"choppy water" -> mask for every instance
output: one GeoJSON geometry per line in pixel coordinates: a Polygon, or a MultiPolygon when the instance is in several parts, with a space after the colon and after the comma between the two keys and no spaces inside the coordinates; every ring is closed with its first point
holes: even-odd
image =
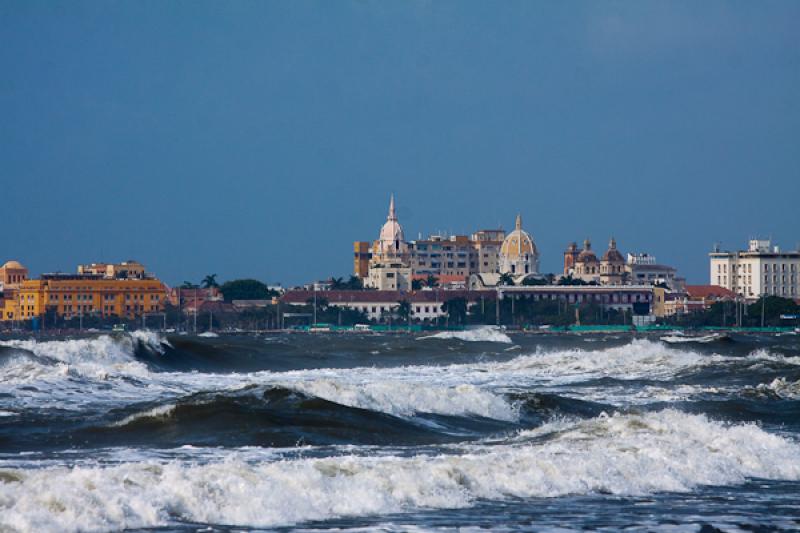
{"type": "Polygon", "coordinates": [[[255,529],[365,531],[493,530],[790,531],[800,530],[800,336],[745,337],[702,343],[674,343],[618,336],[529,336],[484,331],[428,337],[361,335],[192,338],[145,333],[47,341],[9,340],[0,342],[0,531],[42,531],[255,529]]]}

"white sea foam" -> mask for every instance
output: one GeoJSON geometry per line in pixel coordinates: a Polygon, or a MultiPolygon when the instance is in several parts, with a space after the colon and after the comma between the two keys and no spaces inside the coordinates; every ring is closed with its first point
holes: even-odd
{"type": "Polygon", "coordinates": [[[751,390],[757,393],[773,395],[785,399],[800,399],[800,380],[794,381],[787,381],[785,377],[780,377],[767,384],[760,384],[750,389],[751,390]]]}
{"type": "MultiPolygon", "coordinates": [[[[56,360],[55,366],[21,356],[9,359],[0,369],[0,392],[9,392],[14,397],[8,407],[37,407],[82,408],[90,404],[168,401],[176,397],[202,391],[235,389],[247,386],[285,385],[338,403],[405,416],[414,413],[430,413],[484,416],[511,421],[517,416],[498,391],[516,388],[571,386],[582,382],[607,377],[623,380],[644,379],[668,382],[677,375],[707,366],[735,364],[800,364],[800,357],[787,357],[760,350],[745,358],[703,354],[647,340],[635,340],[625,345],[597,350],[553,350],[519,355],[507,361],[486,361],[440,366],[423,364],[389,368],[313,369],[284,372],[227,373],[223,374],[186,372],[152,372],[134,357],[135,342],[144,342],[154,349],[163,349],[164,341],[154,333],[144,332],[118,338],[103,336],[91,339],[41,342],[31,341],[5,341],[3,345],[19,347],[56,360]]],[[[589,399],[609,403],[646,403],[651,391],[655,400],[685,399],[691,396],[691,391],[678,391],[670,396],[669,391],[643,388],[610,392],[604,399],[602,388],[589,399]]]]}
{"type": "Polygon", "coordinates": [[[328,379],[316,379],[285,384],[287,386],[305,393],[344,405],[377,411],[400,416],[409,416],[418,413],[429,413],[459,416],[478,416],[507,421],[518,420],[519,412],[501,397],[470,384],[463,384],[450,387],[435,386],[397,381],[367,381],[359,383],[350,383],[328,379]]]}
{"type": "Polygon", "coordinates": [[[519,436],[513,444],[463,446],[445,455],[393,456],[339,456],[326,458],[258,461],[245,460],[238,451],[230,451],[226,459],[208,464],[186,461],[127,463],[109,466],[50,467],[30,470],[6,469],[0,487],[0,528],[22,531],[86,531],[167,526],[176,520],[258,527],[270,527],[338,517],[405,512],[421,508],[465,508],[479,499],[554,497],[572,494],[609,493],[619,495],[641,495],[664,491],[690,491],[701,485],[735,485],[752,478],[800,480],[800,444],[766,432],[754,425],[727,425],[703,417],[668,410],[644,415],[607,415],[578,423],[557,422],[519,436]],[[532,435],[544,440],[529,441],[532,435]]]}
{"type": "Polygon", "coordinates": [[[469,342],[488,342],[512,344],[513,340],[499,328],[494,326],[482,326],[461,331],[446,331],[437,333],[429,336],[419,337],[418,340],[431,339],[456,339],[469,342]]]}
{"type": "Polygon", "coordinates": [[[126,417],[121,420],[111,424],[112,427],[121,427],[142,419],[148,419],[167,418],[173,413],[177,406],[176,404],[172,404],[168,404],[157,406],[150,409],[132,414],[126,417]]]}

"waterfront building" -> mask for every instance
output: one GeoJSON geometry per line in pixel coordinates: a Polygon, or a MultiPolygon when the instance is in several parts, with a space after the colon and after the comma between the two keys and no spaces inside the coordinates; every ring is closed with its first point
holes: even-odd
{"type": "Polygon", "coordinates": [[[210,287],[206,288],[200,287],[193,287],[189,288],[183,287],[174,287],[169,289],[168,294],[168,301],[173,307],[177,307],[186,312],[191,312],[203,306],[205,302],[219,302],[223,300],[223,295],[218,287],[210,287]]]}
{"type": "Polygon", "coordinates": [[[354,244],[354,274],[363,280],[369,276],[369,266],[371,255],[370,248],[370,243],[366,241],[356,241],[354,244]]]}
{"type": "MultiPolygon", "coordinates": [[[[325,292],[324,297],[327,306],[346,308],[364,313],[368,319],[380,322],[397,321],[397,310],[402,300],[409,303],[411,320],[418,322],[432,321],[447,316],[445,303],[456,298],[463,298],[468,305],[480,305],[497,299],[543,301],[559,301],[564,303],[565,310],[568,306],[593,305],[606,310],[624,311],[636,316],[650,316],[653,299],[653,288],[649,286],[602,286],[598,285],[574,286],[558,286],[552,285],[530,286],[517,285],[478,290],[438,290],[400,291],[370,290],[365,291],[333,290],[325,292]]],[[[314,292],[305,290],[289,290],[279,299],[282,306],[306,306],[314,299],[314,292]]]]}
{"type": "Polygon", "coordinates": [[[28,279],[28,269],[16,260],[9,260],[0,267],[0,321],[7,320],[13,320],[18,313],[19,289],[20,285],[28,279]]]}
{"type": "MultiPolygon", "coordinates": [[[[378,322],[397,321],[397,311],[402,301],[409,302],[410,320],[420,322],[431,321],[446,317],[445,303],[451,299],[462,298],[469,304],[493,300],[496,296],[496,291],[475,291],[434,289],[408,292],[393,290],[369,290],[365,291],[337,290],[328,291],[323,295],[327,306],[345,308],[364,313],[368,319],[378,322]]],[[[314,300],[313,291],[290,290],[280,297],[280,304],[288,306],[303,306],[314,300]]]]}
{"type": "MultiPolygon", "coordinates": [[[[44,316],[49,312],[67,319],[82,316],[92,315],[105,318],[112,317],[136,318],[146,314],[163,312],[164,306],[167,299],[167,292],[163,283],[148,273],[135,274],[139,277],[108,277],[106,273],[102,274],[85,273],[81,274],[71,274],[55,273],[42,275],[39,279],[26,279],[20,283],[13,301],[7,299],[4,303],[2,321],[27,320],[44,316]]],[[[118,271],[114,270],[116,276],[122,274],[118,271]]]]}
{"type": "Polygon", "coordinates": [[[653,298],[653,287],[646,285],[550,285],[520,286],[499,286],[498,293],[500,298],[510,298],[519,299],[528,298],[534,301],[559,300],[569,305],[579,305],[583,304],[596,305],[604,309],[610,309],[629,312],[635,315],[650,315],[653,298]]]}
{"type": "MultiPolygon", "coordinates": [[[[582,250],[577,255],[575,259],[572,271],[566,274],[586,282],[591,282],[600,283],[600,262],[591,248],[591,243],[589,239],[585,239],[582,250]]],[[[573,251],[570,246],[567,253],[572,253],[573,251]]]]}
{"type": "Polygon", "coordinates": [[[779,246],[773,246],[770,240],[754,239],[749,241],[748,250],[731,252],[716,249],[709,254],[710,265],[710,283],[724,287],[750,300],[757,299],[763,295],[779,296],[796,300],[800,298],[800,250],[790,251],[782,251],[779,246]]]}
{"type": "Polygon", "coordinates": [[[517,215],[515,223],[515,228],[504,240],[500,250],[499,269],[500,274],[510,274],[513,276],[533,274],[538,274],[539,264],[539,255],[535,244],[529,233],[522,229],[521,215],[517,215]]]}
{"type": "Polygon", "coordinates": [[[657,263],[655,256],[646,253],[634,254],[628,253],[625,269],[630,283],[655,285],[665,285],[671,289],[679,291],[683,289],[684,280],[676,276],[677,270],[673,267],[657,263]]]}
{"type": "Polygon", "coordinates": [[[627,284],[642,285],[665,285],[671,289],[682,291],[684,280],[676,276],[676,268],[666,265],[658,264],[655,257],[646,253],[634,254],[628,253],[626,259],[617,247],[616,241],[612,236],[607,250],[599,260],[591,248],[591,243],[587,238],[584,242],[583,249],[579,250],[575,242],[570,243],[564,253],[564,262],[563,275],[572,277],[588,283],[595,283],[605,285],[623,285],[627,284]]]}
{"type": "Polygon", "coordinates": [[[17,289],[21,283],[28,279],[28,269],[16,260],[9,260],[0,267],[0,293],[8,289],[17,289]]]}
{"type": "Polygon", "coordinates": [[[365,286],[381,290],[409,290],[411,286],[412,273],[410,252],[408,244],[405,240],[403,229],[397,218],[393,196],[391,196],[387,220],[382,227],[378,239],[373,244],[368,273],[365,286]]]}
{"type": "Polygon", "coordinates": [[[78,274],[83,274],[101,276],[105,279],[144,279],[147,275],[144,265],[134,260],[130,260],[119,263],[92,263],[78,266],[77,270],[78,274]]]}
{"type": "MultiPolygon", "coordinates": [[[[397,219],[393,196],[390,202],[390,212],[386,222],[381,229],[379,239],[371,243],[364,241],[354,241],[354,274],[363,280],[366,287],[388,290],[409,290],[411,279],[424,279],[431,275],[439,279],[447,279],[449,285],[458,287],[465,284],[470,275],[478,273],[498,274],[500,270],[501,248],[507,237],[503,229],[480,230],[470,235],[433,235],[413,241],[405,241],[402,227],[397,219]]],[[[538,271],[538,253],[529,234],[525,233],[520,242],[527,251],[519,255],[522,259],[512,267],[524,273],[526,260],[528,272],[538,271]]]]}
{"type": "Polygon", "coordinates": [[[659,318],[705,311],[716,303],[736,300],[738,294],[723,287],[712,285],[686,285],[682,290],[674,291],[661,286],[653,287],[653,314],[659,318]]]}
{"type": "Polygon", "coordinates": [[[609,243],[609,247],[600,260],[600,282],[604,285],[618,285],[622,284],[625,278],[625,267],[626,263],[624,258],[617,248],[615,239],[612,237],[609,243]]]}

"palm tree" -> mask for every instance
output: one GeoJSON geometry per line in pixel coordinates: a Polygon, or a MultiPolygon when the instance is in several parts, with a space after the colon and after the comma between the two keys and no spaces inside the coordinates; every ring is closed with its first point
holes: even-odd
{"type": "Polygon", "coordinates": [[[499,278],[498,283],[500,285],[514,286],[514,282],[513,278],[511,274],[506,272],[507,273],[502,273],[499,278]]]}
{"type": "Polygon", "coordinates": [[[411,289],[415,291],[420,290],[422,289],[423,285],[423,281],[419,279],[413,279],[411,285],[411,289]]]}
{"type": "Polygon", "coordinates": [[[351,290],[363,290],[363,283],[361,278],[355,275],[351,275],[349,279],[346,283],[347,288],[351,290]]]}
{"type": "Polygon", "coordinates": [[[196,288],[196,285],[189,281],[184,281],[180,287],[180,288],[185,289],[191,289],[196,288]]]}
{"type": "Polygon", "coordinates": [[[216,280],[217,274],[210,274],[205,276],[201,283],[202,287],[207,289],[211,288],[215,288],[220,287],[216,280]]]}
{"type": "Polygon", "coordinates": [[[430,288],[434,288],[438,286],[439,284],[439,280],[435,275],[431,274],[429,274],[426,279],[425,281],[425,285],[430,288]]]}
{"type": "Polygon", "coordinates": [[[396,313],[398,317],[407,323],[409,322],[411,311],[411,307],[410,303],[406,300],[402,300],[398,302],[398,306],[396,309],[396,313]]]}
{"type": "Polygon", "coordinates": [[[341,290],[345,288],[345,283],[342,277],[332,277],[330,278],[331,288],[333,290],[341,290]]]}
{"type": "Polygon", "coordinates": [[[444,312],[447,312],[449,320],[456,324],[462,324],[466,321],[467,309],[467,304],[466,299],[462,297],[448,299],[443,305],[444,312]]]}

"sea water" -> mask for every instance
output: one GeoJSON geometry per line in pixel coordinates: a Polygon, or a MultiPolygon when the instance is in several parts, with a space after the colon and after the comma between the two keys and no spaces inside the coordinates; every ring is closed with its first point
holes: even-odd
{"type": "Polygon", "coordinates": [[[484,329],[430,336],[384,335],[163,336],[149,332],[56,339],[9,339],[0,341],[0,531],[216,530],[381,531],[524,530],[733,531],[791,531],[800,529],[800,337],[737,336],[706,342],[672,342],[621,335],[528,335],[484,329]]]}

